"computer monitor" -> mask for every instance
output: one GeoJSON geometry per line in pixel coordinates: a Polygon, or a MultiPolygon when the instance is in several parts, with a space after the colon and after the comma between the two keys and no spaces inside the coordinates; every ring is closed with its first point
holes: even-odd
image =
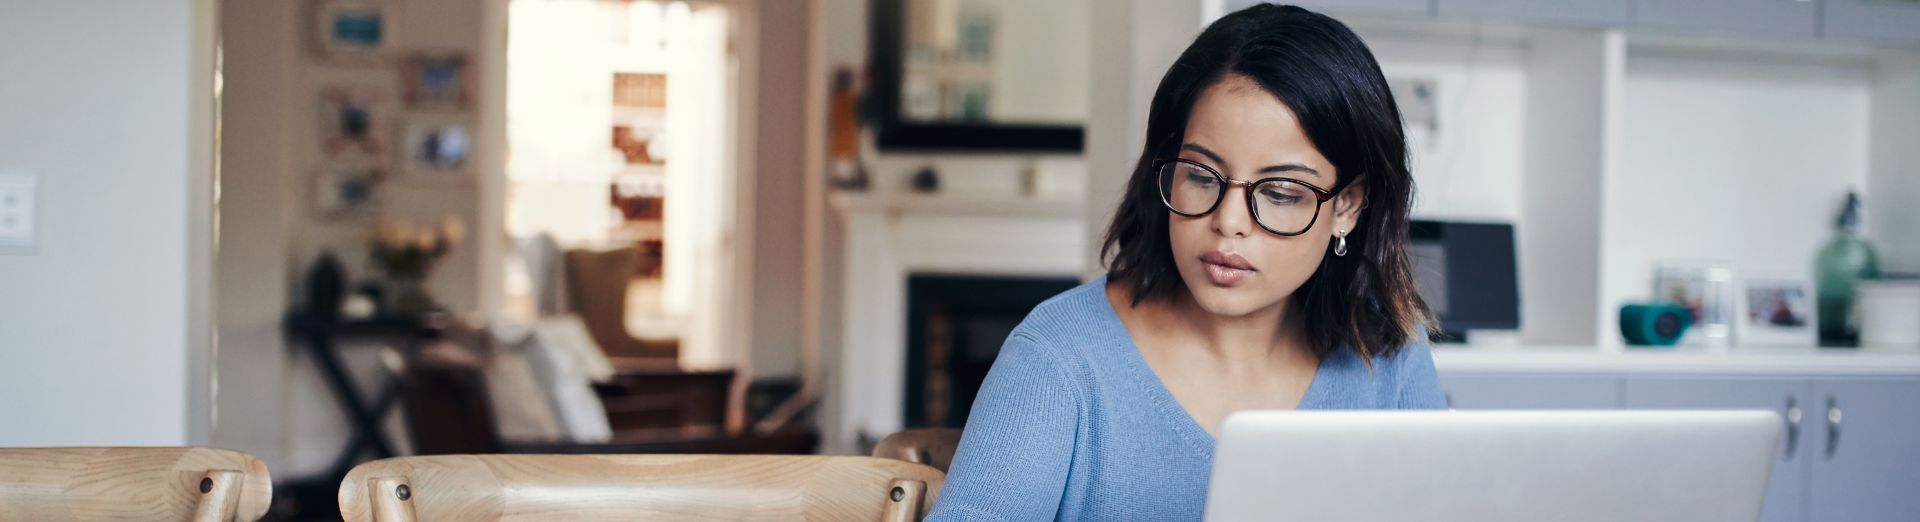
{"type": "Polygon", "coordinates": [[[1520,301],[1514,231],[1511,224],[1413,220],[1410,230],[1410,251],[1420,295],[1441,321],[1445,336],[1457,340],[1463,338],[1465,330],[1478,329],[1514,330],[1520,327],[1520,301]]]}

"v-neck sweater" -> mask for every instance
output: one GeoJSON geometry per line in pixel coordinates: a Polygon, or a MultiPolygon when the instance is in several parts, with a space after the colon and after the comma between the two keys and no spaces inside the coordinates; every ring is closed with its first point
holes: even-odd
{"type": "MultiPolygon", "coordinates": [[[[961,442],[929,521],[978,520],[1199,520],[1202,516],[1215,443],[1213,436],[1182,407],[1146,362],[1105,294],[1106,278],[1100,278],[1051,298],[1035,308],[1008,337],[974,401],[961,442]]],[[[1298,409],[1443,409],[1445,404],[1428,345],[1413,342],[1390,358],[1374,358],[1371,370],[1352,349],[1338,349],[1323,357],[1298,409]]]]}

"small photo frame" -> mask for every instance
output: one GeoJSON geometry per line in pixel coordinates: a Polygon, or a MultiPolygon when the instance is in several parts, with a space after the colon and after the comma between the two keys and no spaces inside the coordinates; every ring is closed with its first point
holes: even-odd
{"type": "Polygon", "coordinates": [[[1737,334],[1742,345],[1811,347],[1817,345],[1815,310],[1811,286],[1801,281],[1767,280],[1763,281],[1748,281],[1744,286],[1737,334]]]}
{"type": "Polygon", "coordinates": [[[416,53],[406,58],[404,70],[405,99],[409,108],[420,110],[461,110],[471,106],[472,73],[467,53],[416,53]]]}
{"type": "Polygon", "coordinates": [[[377,64],[391,54],[394,47],[395,9],[390,3],[374,0],[319,0],[315,5],[313,24],[316,57],[325,62],[337,64],[362,65],[377,64]]]}
{"type": "Polygon", "coordinates": [[[369,88],[336,86],[323,89],[321,97],[322,147],[325,157],[332,160],[355,158],[380,159],[386,152],[387,109],[383,106],[383,98],[378,91],[369,88]]]}
{"type": "Polygon", "coordinates": [[[404,164],[410,181],[430,184],[453,183],[465,183],[472,159],[473,129],[466,117],[445,117],[441,118],[415,118],[410,120],[403,135],[404,164]]]}
{"type": "Polygon", "coordinates": [[[384,170],[374,166],[334,166],[320,169],[314,179],[314,211],[321,219],[334,221],[364,219],[380,214],[385,201],[385,184],[387,176],[384,170]]]}
{"type": "Polygon", "coordinates": [[[1733,271],[1729,268],[1717,265],[1673,264],[1660,264],[1656,270],[1654,296],[1656,300],[1677,304],[1692,311],[1694,321],[1680,340],[1683,344],[1700,346],[1725,347],[1731,344],[1735,305],[1733,293],[1733,271]]]}

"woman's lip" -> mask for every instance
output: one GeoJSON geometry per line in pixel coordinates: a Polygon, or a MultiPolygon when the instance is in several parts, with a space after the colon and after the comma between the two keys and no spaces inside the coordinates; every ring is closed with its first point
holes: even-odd
{"type": "Polygon", "coordinates": [[[1201,261],[1231,269],[1251,271],[1254,270],[1250,263],[1237,254],[1217,252],[1210,252],[1201,256],[1201,261]]]}
{"type": "Polygon", "coordinates": [[[1208,261],[1203,261],[1203,267],[1209,279],[1214,285],[1222,287],[1229,287],[1237,285],[1253,272],[1252,270],[1231,267],[1208,261]]]}

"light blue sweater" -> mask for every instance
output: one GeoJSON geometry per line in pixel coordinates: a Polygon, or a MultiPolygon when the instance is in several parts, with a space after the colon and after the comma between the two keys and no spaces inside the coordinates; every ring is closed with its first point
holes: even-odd
{"type": "MultiPolygon", "coordinates": [[[[1215,441],[1172,396],[1144,360],[1104,294],[1105,277],[1056,296],[1036,307],[1008,338],[974,402],[959,449],[929,521],[972,520],[1199,520],[1203,511],[1215,441]]],[[[1325,356],[1299,407],[1303,409],[1437,409],[1446,407],[1428,348],[1422,343],[1407,346],[1393,359],[1376,359],[1372,373],[1350,349],[1325,356]]]]}

